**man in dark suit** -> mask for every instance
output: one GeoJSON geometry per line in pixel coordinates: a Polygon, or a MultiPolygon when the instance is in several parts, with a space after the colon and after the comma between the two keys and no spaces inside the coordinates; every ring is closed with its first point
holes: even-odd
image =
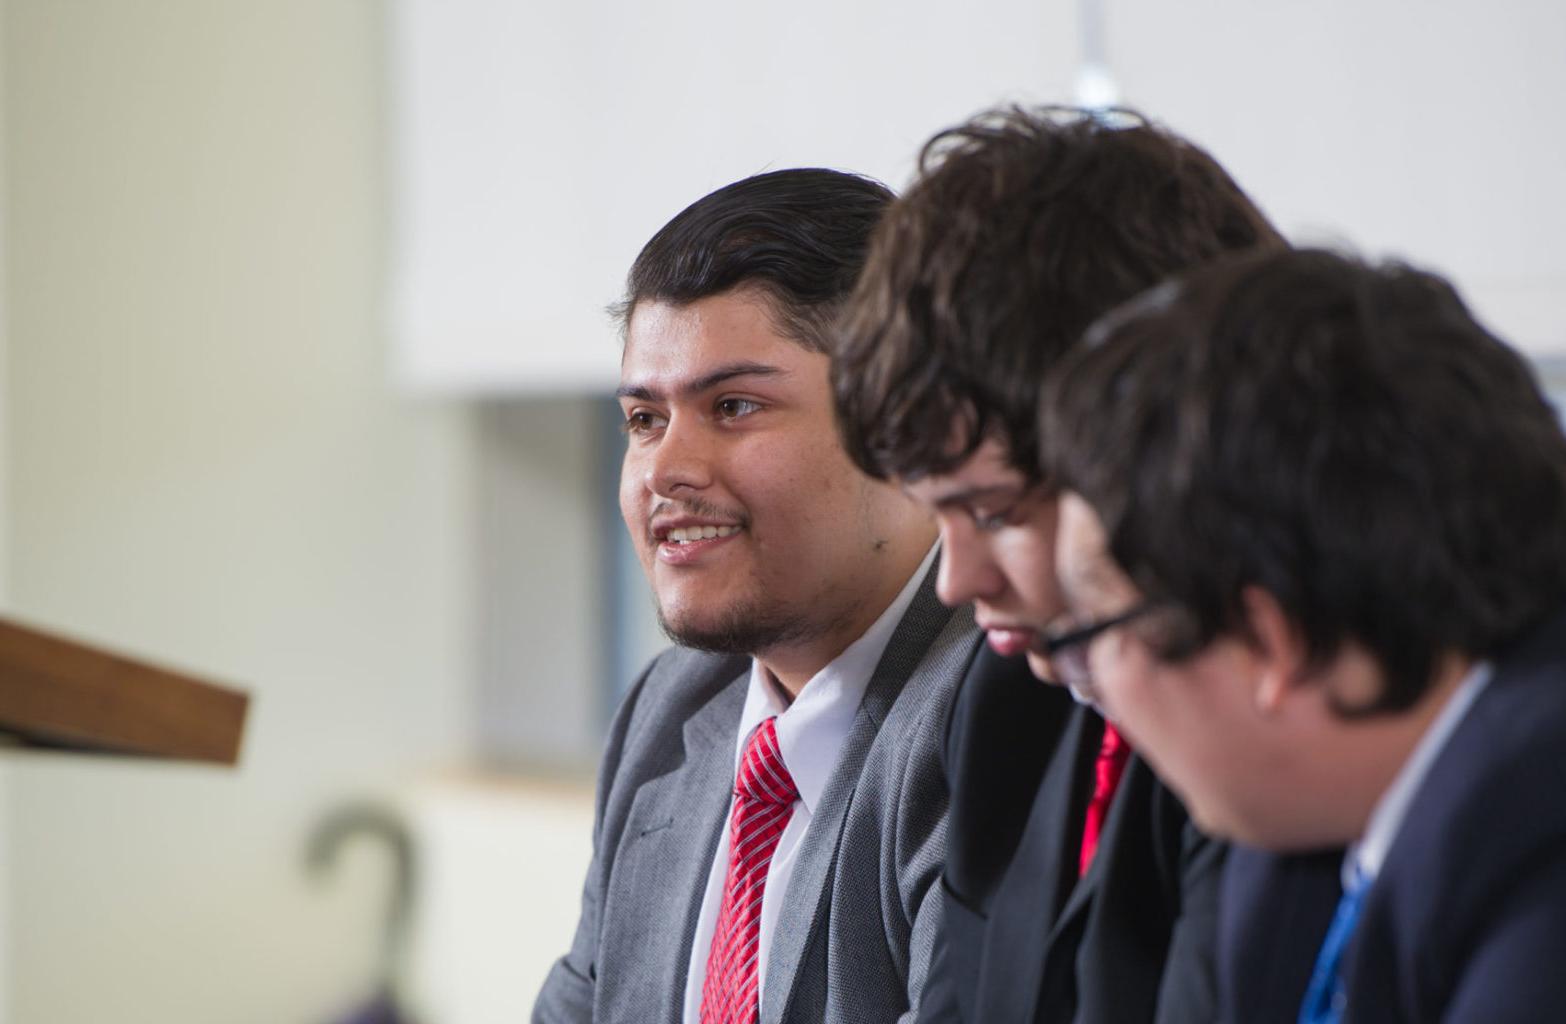
{"type": "Polygon", "coordinates": [[[936,137],[924,150],[919,176],[883,219],[842,327],[832,371],[848,452],[869,474],[894,479],[936,513],[944,543],[938,594],[950,605],[973,603],[990,645],[963,681],[947,730],[945,768],[952,795],[944,886],[945,922],[921,1008],[921,1020],[1005,1024],[1032,1022],[1210,1022],[1215,1014],[1212,954],[1217,886],[1224,850],[1191,828],[1184,809],[1094,708],[1037,679],[1059,679],[1048,658],[1034,651],[1045,627],[1062,612],[1052,573],[1056,499],[1038,468],[1037,398],[1045,376],[1095,317],[1154,282],[1230,251],[1283,244],[1264,217],[1208,154],[1172,134],[1123,113],[1101,118],[1060,110],[992,112],[936,137]]]}
{"type": "Polygon", "coordinates": [[[1276,913],[1274,930],[1248,929],[1251,944],[1227,947],[1225,977],[1245,987],[1289,971],[1309,981],[1295,1006],[1246,1000],[1229,1018],[1331,1022],[1529,1022],[1560,1019],[1566,1002],[1566,611],[1566,435],[1524,360],[1477,324],[1446,281],[1401,265],[1372,265],[1322,251],[1258,254],[1199,271],[1109,316],[1065,365],[1046,396],[1046,467],[1062,485],[1057,568],[1073,631],[1046,644],[1090,673],[1095,694],[1208,830],[1275,854],[1247,853],[1239,893],[1276,913]],[[1348,847],[1333,863],[1342,896],[1323,929],[1320,850],[1348,847]],[[1305,951],[1287,930],[1297,925],[1320,939],[1305,951]]]}
{"type": "Polygon", "coordinates": [[[550,973],[534,1009],[535,1022],[876,1024],[910,1017],[923,984],[937,923],[946,798],[939,766],[941,728],[955,685],[980,644],[970,615],[944,608],[934,595],[935,529],[926,512],[895,487],[861,474],[838,442],[828,381],[827,330],[861,267],[871,229],[891,197],[879,183],[829,170],[789,170],[760,175],[720,189],[680,213],[645,246],[629,276],[619,397],[627,435],[620,506],[675,647],[658,657],[630,690],[614,720],[600,774],[593,853],[574,942],[550,973]]]}

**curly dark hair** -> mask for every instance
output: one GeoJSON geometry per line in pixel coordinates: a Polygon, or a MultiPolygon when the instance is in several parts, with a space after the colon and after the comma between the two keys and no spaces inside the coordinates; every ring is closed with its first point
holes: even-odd
{"type": "Polygon", "coordinates": [[[874,235],[867,264],[839,325],[833,372],[835,399],[846,448],[862,469],[874,476],[911,479],[956,468],[988,437],[1002,439],[1012,462],[1029,480],[1038,480],[1036,404],[1045,375],[1095,317],[1154,283],[1229,251],[1284,244],[1275,229],[1221,167],[1202,149],[1128,111],[1097,115],[1065,107],[996,109],[937,135],[923,148],[917,179],[886,213],[874,235]]]}

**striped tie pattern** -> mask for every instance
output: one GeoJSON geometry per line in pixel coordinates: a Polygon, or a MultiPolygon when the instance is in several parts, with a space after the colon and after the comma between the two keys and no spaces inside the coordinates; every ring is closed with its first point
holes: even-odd
{"type": "Polygon", "coordinates": [[[798,792],[784,764],[777,743],[775,719],[768,718],[754,731],[744,750],[734,788],[734,801],[730,827],[730,850],[724,893],[709,955],[701,1002],[701,1024],[754,1024],[759,1014],[757,957],[759,950],[761,904],[767,872],[778,842],[790,818],[798,792]]]}

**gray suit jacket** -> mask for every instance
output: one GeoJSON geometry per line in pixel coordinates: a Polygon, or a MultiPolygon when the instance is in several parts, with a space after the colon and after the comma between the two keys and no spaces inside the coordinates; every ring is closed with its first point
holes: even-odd
{"type": "MultiPolygon", "coordinates": [[[[771,947],[760,1018],[763,1024],[839,1022],[859,1024],[912,1019],[938,926],[947,798],[940,762],[943,727],[955,687],[979,646],[970,611],[945,609],[935,597],[933,568],[903,617],[874,672],[837,767],[805,834],[771,947]]],[[[673,648],[658,657],[630,690],[612,725],[599,780],[594,845],[573,947],[552,968],[533,1010],[533,1024],[678,1024],[682,1017],[688,960],[712,858],[728,807],[738,723],[746,693],[750,660],[673,648]]]]}

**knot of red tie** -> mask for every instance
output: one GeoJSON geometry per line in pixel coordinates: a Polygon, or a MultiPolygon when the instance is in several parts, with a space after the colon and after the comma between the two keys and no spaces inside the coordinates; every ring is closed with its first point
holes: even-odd
{"type": "Polygon", "coordinates": [[[798,791],[783,761],[776,736],[775,718],[767,718],[755,731],[745,749],[735,781],[735,795],[742,799],[768,804],[789,805],[798,799],[798,791]]]}
{"type": "Polygon", "coordinates": [[[1096,764],[1097,787],[1112,791],[1117,785],[1119,776],[1130,753],[1129,744],[1112,724],[1106,723],[1100,750],[1096,764]]]}

